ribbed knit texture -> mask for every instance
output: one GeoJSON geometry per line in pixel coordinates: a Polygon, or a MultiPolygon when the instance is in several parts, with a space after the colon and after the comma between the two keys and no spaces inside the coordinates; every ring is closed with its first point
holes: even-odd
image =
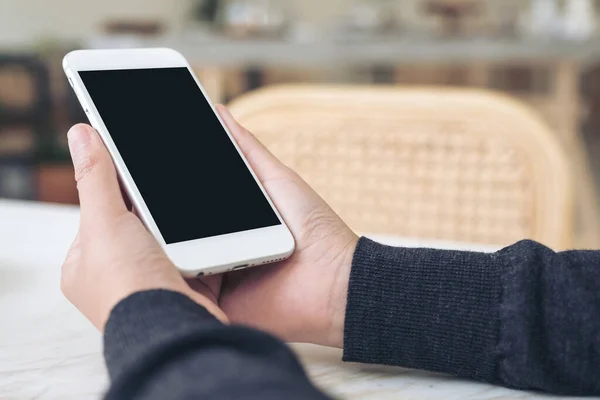
{"type": "MultiPolygon", "coordinates": [[[[344,361],[387,364],[452,374],[520,389],[531,389],[570,395],[600,395],[600,251],[574,251],[557,253],[535,242],[523,241],[493,254],[438,250],[392,248],[361,238],[355,252],[349,284],[345,325],[344,361]]],[[[118,304],[111,313],[105,332],[105,356],[112,383],[107,399],[195,399],[202,398],[259,400],[282,399],[299,400],[328,398],[311,385],[293,353],[281,342],[267,334],[243,327],[223,325],[203,308],[182,294],[161,290],[154,290],[134,294],[118,304]]]]}
{"type": "Polygon", "coordinates": [[[293,352],[283,343],[268,334],[244,327],[224,325],[200,306],[182,294],[163,290],[152,290],[134,294],[120,302],[113,310],[105,329],[105,356],[111,380],[111,385],[106,400],[120,399],[169,400],[199,399],[296,400],[325,400],[329,398],[311,384],[293,352]]]}
{"type": "Polygon", "coordinates": [[[208,331],[221,328],[222,323],[205,309],[182,294],[164,290],[153,290],[136,293],[119,303],[112,311],[105,328],[104,341],[104,354],[108,370],[112,379],[131,368],[140,359],[142,355],[147,356],[148,349],[158,349],[165,348],[175,338],[186,337],[191,332],[198,334],[203,331],[208,331]]]}
{"type": "Polygon", "coordinates": [[[499,252],[503,272],[502,279],[504,293],[500,308],[501,334],[497,349],[499,369],[496,380],[510,387],[542,390],[553,393],[568,395],[600,395],[600,251],[569,251],[557,253],[534,241],[522,241],[499,252]]]}
{"type": "Polygon", "coordinates": [[[480,253],[440,251],[421,249],[395,248],[381,245],[361,237],[355,254],[350,279],[345,327],[344,360],[351,361],[394,365],[454,374],[479,380],[494,380],[496,367],[494,353],[499,331],[498,306],[501,293],[499,270],[490,265],[490,255],[480,253]]]}
{"type": "Polygon", "coordinates": [[[349,285],[345,325],[344,361],[385,364],[446,373],[521,389],[541,390],[557,394],[576,395],[600,395],[600,251],[572,251],[559,253],[532,241],[523,241],[492,254],[425,249],[392,248],[361,238],[354,256],[349,285]]]}

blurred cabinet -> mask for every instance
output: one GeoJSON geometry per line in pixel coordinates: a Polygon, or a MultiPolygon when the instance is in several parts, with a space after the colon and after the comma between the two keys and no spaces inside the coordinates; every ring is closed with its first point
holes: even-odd
{"type": "MultiPolygon", "coordinates": [[[[70,119],[73,107],[54,107],[56,75],[52,69],[52,62],[37,55],[6,54],[0,56],[0,198],[10,198],[65,203],[77,203],[77,196],[73,173],[67,153],[64,136],[66,131],[59,123],[61,111],[65,108],[62,119],[70,119]]],[[[59,84],[64,84],[65,80],[61,70],[59,84]]],[[[62,105],[62,96],[58,102],[62,105]]]]}
{"type": "Polygon", "coordinates": [[[35,164],[37,153],[37,144],[50,132],[51,106],[48,72],[43,62],[38,57],[22,55],[0,55],[0,197],[31,199],[36,197],[36,183],[35,164]]]}
{"type": "Polygon", "coordinates": [[[37,193],[37,200],[46,202],[70,204],[78,204],[78,196],[77,187],[74,178],[74,171],[72,165],[48,164],[42,164],[35,167],[35,174],[37,193]]]}

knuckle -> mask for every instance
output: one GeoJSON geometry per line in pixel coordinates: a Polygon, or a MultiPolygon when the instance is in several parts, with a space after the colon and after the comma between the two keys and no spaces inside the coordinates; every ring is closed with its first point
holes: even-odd
{"type": "Polygon", "coordinates": [[[316,240],[321,240],[330,235],[331,226],[335,226],[336,215],[328,206],[324,206],[313,209],[306,217],[304,223],[306,236],[311,239],[316,240]]]}
{"type": "Polygon", "coordinates": [[[60,289],[63,294],[67,298],[70,291],[70,278],[64,272],[64,268],[63,270],[63,274],[61,275],[60,284],[60,289]]]}
{"type": "Polygon", "coordinates": [[[75,178],[76,182],[80,183],[88,176],[89,176],[92,171],[97,163],[97,158],[93,155],[88,155],[81,160],[75,168],[75,178]]]}
{"type": "Polygon", "coordinates": [[[138,217],[137,217],[131,212],[125,212],[115,219],[112,224],[116,231],[123,231],[138,230],[141,223],[138,217]]]}

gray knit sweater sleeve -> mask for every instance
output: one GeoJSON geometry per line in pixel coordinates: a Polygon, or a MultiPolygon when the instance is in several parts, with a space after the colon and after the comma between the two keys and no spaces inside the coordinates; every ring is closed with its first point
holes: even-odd
{"type": "Polygon", "coordinates": [[[392,248],[361,238],[355,254],[350,278],[345,328],[344,357],[346,361],[386,364],[447,373],[515,388],[538,390],[571,395],[600,395],[600,251],[573,251],[557,253],[533,241],[523,241],[492,254],[422,249],[392,248]]]}

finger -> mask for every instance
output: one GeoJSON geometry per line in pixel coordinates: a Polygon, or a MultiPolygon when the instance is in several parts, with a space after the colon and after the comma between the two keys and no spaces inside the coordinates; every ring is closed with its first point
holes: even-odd
{"type": "Polygon", "coordinates": [[[201,278],[186,278],[185,280],[189,287],[196,292],[204,295],[208,297],[212,300],[216,302],[218,301],[221,287],[222,277],[221,275],[213,275],[201,278]]]}
{"type": "Polygon", "coordinates": [[[214,275],[206,276],[199,279],[208,287],[215,297],[217,300],[219,297],[220,291],[222,286],[223,276],[223,275],[218,274],[220,275],[214,275]]]}
{"type": "Polygon", "coordinates": [[[69,146],[74,166],[81,208],[81,217],[82,223],[92,218],[99,218],[105,221],[127,212],[120,190],[116,172],[111,158],[109,154],[97,133],[89,125],[79,124],[70,129],[68,134],[69,146]]]}
{"type": "Polygon", "coordinates": [[[133,205],[125,187],[120,177],[118,177],[119,186],[123,200],[127,209],[131,211],[133,210],[133,205]]]}
{"type": "Polygon", "coordinates": [[[280,172],[286,168],[255,136],[237,122],[226,107],[222,105],[217,105],[216,109],[248,161],[260,180],[265,180],[273,176],[274,173],[280,172]]]}

